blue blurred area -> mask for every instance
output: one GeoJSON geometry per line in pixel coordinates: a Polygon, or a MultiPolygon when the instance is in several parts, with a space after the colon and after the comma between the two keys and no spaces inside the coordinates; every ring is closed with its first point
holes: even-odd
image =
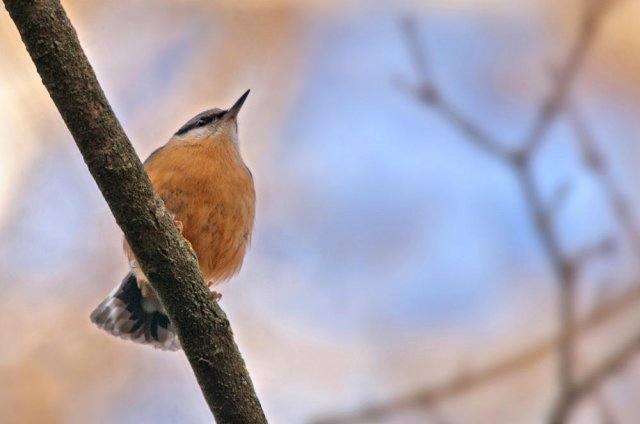
{"type": "MultiPolygon", "coordinates": [[[[258,216],[252,249],[238,278],[222,288],[223,300],[268,414],[277,423],[303,422],[329,408],[337,410],[407,391],[427,379],[427,370],[445,375],[464,357],[476,358],[476,350],[514,337],[523,342],[549,328],[555,320],[554,290],[550,268],[511,170],[473,146],[451,123],[420,103],[397,82],[418,82],[399,23],[405,8],[389,5],[316,15],[272,12],[260,23],[246,10],[223,13],[214,6],[173,7],[163,3],[162,7],[102,8],[98,14],[78,11],[86,31],[94,24],[98,35],[87,36],[89,52],[114,107],[142,157],[166,141],[195,108],[235,94],[237,83],[253,90],[241,119],[241,146],[257,177],[258,216]],[[285,47],[259,36],[274,33],[285,47]],[[114,35],[113,52],[105,49],[108,34],[114,35]],[[405,369],[423,363],[415,373],[405,369]]],[[[68,339],[82,347],[64,357],[71,369],[89,352],[104,361],[104,375],[81,390],[92,412],[63,412],[69,421],[187,423],[211,420],[185,361],[111,339],[89,326],[86,314],[119,280],[127,265],[120,255],[119,231],[66,133],[50,145],[42,141],[6,219],[0,226],[0,270],[6,277],[2,287],[28,299],[34,287],[57,289],[34,297],[35,309],[60,308],[82,322],[68,339]]],[[[528,3],[500,14],[436,10],[418,7],[411,14],[421,29],[432,75],[445,96],[461,111],[511,148],[519,145],[548,86],[547,50],[550,44],[538,7],[528,3]]],[[[598,180],[585,168],[568,124],[562,119],[551,128],[534,170],[547,202],[565,181],[572,187],[555,225],[567,252],[574,253],[608,235],[621,239],[614,254],[590,268],[584,298],[599,292],[602,280],[624,281],[635,276],[636,265],[598,180]]],[[[633,192],[633,143],[634,128],[633,116],[617,111],[602,91],[582,89],[587,112],[598,117],[596,129],[625,196],[633,192]]],[[[50,347],[56,339],[44,331],[31,336],[50,347]]],[[[30,368],[35,361],[28,353],[23,360],[30,368]]]]}
{"type": "MultiPolygon", "coordinates": [[[[361,333],[361,325],[376,325],[391,331],[396,327],[421,329],[429,326],[464,325],[482,321],[504,302],[501,292],[511,278],[504,275],[504,268],[519,262],[516,268],[543,262],[512,177],[507,170],[469,145],[450,124],[420,105],[391,82],[395,74],[413,76],[396,16],[382,15],[363,16],[322,29],[306,83],[284,129],[278,155],[279,178],[294,186],[296,198],[283,200],[296,205],[275,224],[266,251],[278,253],[284,263],[304,261],[314,279],[307,283],[312,287],[322,286],[324,299],[307,319],[312,321],[326,309],[348,317],[337,330],[361,333]],[[346,323],[362,323],[354,329],[346,323]]],[[[495,102],[479,101],[475,98],[491,95],[482,89],[456,96],[455,82],[473,87],[489,76],[481,73],[469,75],[468,70],[487,70],[504,62],[510,52],[491,48],[506,34],[521,34],[522,21],[502,29],[502,33],[477,36],[483,25],[472,18],[447,18],[428,25],[429,38],[443,41],[430,43],[430,56],[452,71],[439,80],[461,108],[490,128],[509,127],[495,102]],[[478,56],[474,51],[493,52],[478,56]]],[[[309,311],[307,303],[299,305],[301,315],[309,311]]],[[[334,326],[330,320],[324,320],[326,326],[334,326]]]]}

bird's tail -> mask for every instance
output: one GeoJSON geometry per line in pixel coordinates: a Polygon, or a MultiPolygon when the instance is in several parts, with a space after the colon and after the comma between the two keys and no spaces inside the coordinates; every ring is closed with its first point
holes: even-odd
{"type": "Polygon", "coordinates": [[[153,290],[143,294],[139,287],[134,273],[130,272],[121,283],[91,314],[91,321],[104,330],[118,337],[140,343],[149,344],[157,348],[165,350],[180,350],[180,344],[175,329],[158,300],[153,290]]]}

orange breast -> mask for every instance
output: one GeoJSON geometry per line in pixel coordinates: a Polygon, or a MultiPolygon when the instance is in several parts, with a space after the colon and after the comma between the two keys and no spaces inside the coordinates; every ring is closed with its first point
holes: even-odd
{"type": "Polygon", "coordinates": [[[145,166],[155,189],[164,201],[166,206],[183,225],[183,235],[191,243],[198,258],[200,267],[206,279],[214,283],[226,280],[239,271],[252,234],[255,211],[255,193],[252,177],[232,142],[206,140],[191,144],[171,143],[154,154],[145,166]]]}

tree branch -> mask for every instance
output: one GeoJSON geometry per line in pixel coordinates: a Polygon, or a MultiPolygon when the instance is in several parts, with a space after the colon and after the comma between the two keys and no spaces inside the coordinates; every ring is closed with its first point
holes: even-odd
{"type": "Polygon", "coordinates": [[[444,97],[434,82],[427,65],[427,51],[413,19],[406,18],[402,23],[403,31],[410,55],[416,67],[418,82],[415,87],[405,83],[400,84],[422,104],[438,111],[444,118],[448,120],[466,136],[468,140],[481,150],[499,160],[509,161],[509,153],[502,143],[486,131],[478,124],[462,113],[444,97]]]}
{"type": "Polygon", "coordinates": [[[543,139],[555,116],[563,109],[579,70],[596,36],[608,8],[612,6],[615,0],[584,0],[585,10],[583,18],[580,22],[576,38],[562,66],[557,70],[553,83],[547,96],[541,103],[531,126],[524,139],[523,148],[524,152],[536,149],[543,139]]]}
{"type": "Polygon", "coordinates": [[[569,101],[567,107],[567,111],[571,126],[585,163],[598,179],[603,190],[613,208],[615,214],[625,234],[632,246],[636,255],[640,258],[640,231],[632,216],[630,206],[615,183],[611,174],[603,153],[599,148],[594,136],[580,110],[574,102],[569,101]]]}
{"type": "MultiPolygon", "coordinates": [[[[462,375],[458,375],[442,383],[427,387],[396,399],[366,406],[349,414],[317,420],[315,424],[350,424],[382,419],[401,411],[420,408],[429,408],[442,401],[449,400],[490,384],[504,377],[533,366],[547,357],[557,344],[561,334],[557,334],[529,346],[520,349],[508,356],[496,360],[475,370],[469,371],[462,375]]],[[[640,302],[640,281],[623,292],[595,306],[576,326],[577,336],[586,333],[622,315],[640,302]]]]}
{"type": "Polygon", "coordinates": [[[600,419],[600,424],[618,424],[618,420],[611,405],[610,405],[602,391],[595,396],[596,405],[599,411],[600,419]]]}
{"type": "Polygon", "coordinates": [[[198,268],[197,262],[177,230],[161,199],[155,193],[141,163],[112,110],[79,43],[76,33],[58,0],[25,1],[21,0],[4,0],[5,7],[16,25],[43,82],[77,144],[89,169],[144,271],[150,280],[169,316],[176,327],[183,347],[206,399],[218,423],[226,424],[267,423],[224,312],[215,304],[198,268]]]}
{"type": "Polygon", "coordinates": [[[571,390],[561,397],[552,410],[551,417],[549,421],[550,424],[560,424],[567,421],[575,406],[587,396],[597,389],[599,386],[613,374],[620,371],[640,350],[640,332],[638,332],[621,347],[610,355],[581,379],[579,379],[571,390]]]}
{"type": "Polygon", "coordinates": [[[446,119],[472,143],[487,152],[500,162],[510,167],[517,182],[524,199],[526,210],[537,233],[544,253],[549,263],[558,287],[558,311],[560,334],[558,342],[558,362],[557,375],[561,398],[573,388],[576,342],[575,337],[576,289],[581,262],[572,260],[562,250],[562,245],[553,225],[555,202],[550,206],[546,205],[533,173],[532,164],[549,128],[563,110],[581,65],[613,0],[588,0],[574,41],[564,62],[555,75],[550,92],[541,102],[520,147],[512,152],[506,152],[501,142],[487,134],[478,123],[459,113],[456,108],[444,99],[426,68],[426,54],[414,24],[410,23],[404,25],[409,50],[417,69],[419,81],[415,94],[421,103],[432,108],[446,119]]]}
{"type": "Polygon", "coordinates": [[[640,288],[635,288],[616,300],[613,307],[611,303],[604,303],[595,309],[587,319],[580,323],[575,323],[575,291],[579,272],[586,260],[610,250],[612,245],[610,239],[579,252],[575,258],[567,257],[562,251],[560,242],[553,228],[553,220],[567,195],[569,186],[565,184],[557,190],[550,205],[545,205],[531,169],[531,164],[550,126],[564,108],[575,78],[612,0],[593,0],[587,3],[577,36],[564,63],[557,73],[548,96],[543,99],[533,120],[533,124],[523,139],[522,145],[514,151],[506,150],[504,143],[484,130],[481,125],[459,111],[438,89],[427,66],[428,62],[425,48],[414,22],[409,19],[403,22],[404,33],[410,54],[418,75],[418,84],[412,85],[400,79],[401,87],[412,95],[422,104],[429,107],[451,123],[453,127],[467,137],[468,141],[511,169],[523,195],[527,211],[538,234],[545,254],[550,264],[559,288],[559,331],[556,336],[525,349],[503,360],[498,361],[472,374],[466,374],[442,384],[387,403],[366,407],[348,416],[320,421],[333,424],[357,422],[378,419],[399,411],[419,407],[431,406],[440,400],[460,394],[478,386],[486,384],[502,376],[524,368],[543,358],[556,345],[559,351],[558,376],[561,398],[574,389],[574,352],[577,333],[586,330],[609,316],[636,303],[640,297],[640,288]]]}

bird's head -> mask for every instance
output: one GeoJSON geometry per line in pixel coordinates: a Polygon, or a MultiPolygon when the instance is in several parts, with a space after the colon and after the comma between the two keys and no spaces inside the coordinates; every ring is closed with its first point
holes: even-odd
{"type": "Polygon", "coordinates": [[[250,90],[247,90],[235,103],[231,108],[224,110],[216,108],[205,111],[193,117],[186,123],[175,133],[174,138],[178,141],[188,142],[191,141],[195,142],[207,139],[226,141],[230,141],[237,146],[238,141],[237,116],[249,94],[250,90]]]}

